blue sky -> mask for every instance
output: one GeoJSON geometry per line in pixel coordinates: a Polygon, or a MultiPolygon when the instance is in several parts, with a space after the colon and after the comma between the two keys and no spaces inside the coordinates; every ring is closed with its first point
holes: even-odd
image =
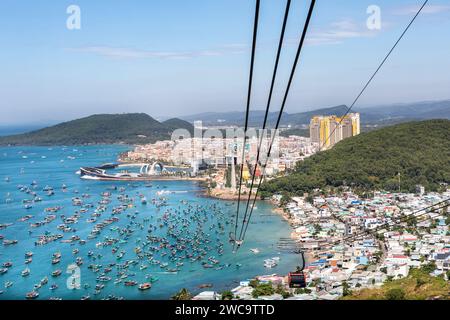
{"type": "MultiPolygon", "coordinates": [[[[62,121],[97,113],[145,112],[155,117],[176,116],[208,111],[244,110],[245,103],[255,0],[71,0],[27,0],[1,0],[0,5],[0,90],[1,124],[62,121]],[[81,30],[66,29],[67,7],[76,3],[81,9],[81,30]]],[[[308,38],[286,107],[286,112],[299,112],[317,108],[350,103],[413,16],[421,1],[413,0],[384,1],[378,0],[318,0],[308,38]],[[381,8],[382,30],[371,31],[366,26],[368,5],[377,5],[381,8]]],[[[428,100],[450,99],[450,2],[431,0],[428,5],[360,101],[358,107],[428,100]]],[[[261,13],[252,108],[262,109],[265,104],[285,4],[285,0],[261,0],[261,13]]],[[[273,110],[279,107],[283,88],[286,82],[309,1],[293,0],[287,34],[273,106],[273,110]]]]}

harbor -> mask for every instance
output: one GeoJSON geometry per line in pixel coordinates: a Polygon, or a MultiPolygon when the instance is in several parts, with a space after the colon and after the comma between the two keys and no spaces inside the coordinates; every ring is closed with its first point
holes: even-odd
{"type": "MultiPolygon", "coordinates": [[[[278,250],[277,243],[292,231],[287,222],[274,212],[271,204],[260,202],[252,224],[256,225],[249,230],[248,239],[239,251],[233,253],[228,237],[235,211],[235,203],[202,196],[203,188],[197,181],[165,180],[143,181],[111,181],[80,178],[76,173],[82,167],[94,168],[100,164],[113,164],[126,146],[85,146],[81,147],[14,147],[1,149],[2,165],[0,191],[3,198],[0,204],[1,217],[0,222],[0,299],[168,299],[183,287],[196,294],[207,288],[220,292],[236,285],[244,279],[250,279],[259,274],[275,273],[285,274],[298,264],[299,255],[278,250]]],[[[112,166],[100,170],[121,170],[125,167],[112,166]]]]}

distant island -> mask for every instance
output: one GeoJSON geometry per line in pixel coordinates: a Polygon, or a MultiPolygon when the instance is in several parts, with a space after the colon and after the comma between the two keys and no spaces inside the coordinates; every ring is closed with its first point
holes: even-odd
{"type": "MultiPolygon", "coordinates": [[[[352,112],[357,112],[361,114],[362,131],[367,131],[372,129],[390,125],[413,121],[430,120],[438,117],[441,119],[450,119],[450,100],[439,100],[437,101],[430,101],[378,106],[353,108],[352,112]]],[[[281,126],[285,128],[298,129],[306,129],[309,124],[312,117],[318,115],[341,115],[345,114],[348,108],[345,104],[336,106],[320,108],[310,111],[295,113],[288,113],[284,112],[281,119],[281,126]]],[[[198,120],[202,121],[204,125],[211,126],[242,126],[246,115],[243,111],[219,112],[208,112],[185,116],[181,116],[180,119],[191,122],[198,120]]],[[[262,110],[251,110],[249,118],[249,125],[259,127],[262,125],[265,112],[262,110]]],[[[278,111],[268,113],[268,120],[269,127],[273,126],[276,122],[278,115],[278,111]]],[[[290,131],[292,135],[299,134],[309,134],[309,131],[290,131]]]]}
{"type": "Polygon", "coordinates": [[[0,137],[0,145],[72,145],[95,144],[138,144],[153,143],[159,140],[166,140],[171,138],[171,134],[175,129],[182,128],[192,132],[194,127],[188,122],[175,118],[160,122],[145,113],[131,113],[127,114],[100,114],[62,123],[57,125],[37,130],[27,133],[0,137]]]}
{"type": "Polygon", "coordinates": [[[302,195],[306,192],[310,192],[316,189],[336,188],[347,186],[363,191],[373,189],[396,191],[414,191],[417,185],[422,185],[429,191],[437,191],[450,182],[450,120],[428,120],[419,122],[411,122],[387,127],[346,139],[340,142],[330,150],[317,153],[304,161],[298,163],[294,171],[287,176],[274,179],[263,184],[260,189],[261,195],[267,197],[273,194],[283,192],[290,195],[302,195]]]}

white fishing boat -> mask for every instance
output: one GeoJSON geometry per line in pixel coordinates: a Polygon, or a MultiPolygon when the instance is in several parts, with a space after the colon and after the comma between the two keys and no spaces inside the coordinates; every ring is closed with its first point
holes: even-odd
{"type": "Polygon", "coordinates": [[[277,261],[273,259],[267,259],[265,260],[264,261],[264,267],[267,268],[272,268],[276,266],[277,266],[277,261]]]}
{"type": "Polygon", "coordinates": [[[30,275],[30,270],[31,269],[28,268],[24,269],[21,273],[22,277],[26,277],[30,275]]]}

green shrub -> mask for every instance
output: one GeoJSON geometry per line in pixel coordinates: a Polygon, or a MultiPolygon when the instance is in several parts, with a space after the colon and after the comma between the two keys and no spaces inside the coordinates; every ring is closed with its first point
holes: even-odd
{"type": "Polygon", "coordinates": [[[399,288],[394,288],[387,291],[385,296],[387,300],[404,300],[405,298],[405,293],[403,289],[399,288]]]}
{"type": "Polygon", "coordinates": [[[252,295],[254,298],[258,298],[260,296],[269,296],[274,294],[275,293],[275,289],[273,287],[271,283],[266,283],[262,284],[258,284],[254,289],[252,293],[252,295]]]}

